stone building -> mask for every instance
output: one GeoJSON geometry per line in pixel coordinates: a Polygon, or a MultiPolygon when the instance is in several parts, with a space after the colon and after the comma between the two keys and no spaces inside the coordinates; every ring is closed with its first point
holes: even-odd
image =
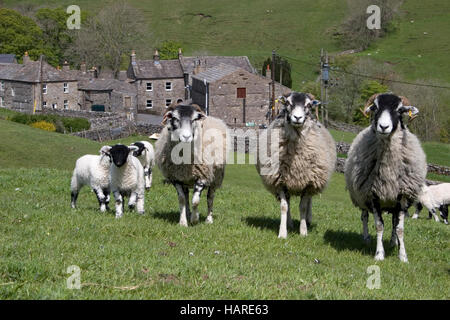
{"type": "MultiPolygon", "coordinates": [[[[196,103],[206,111],[208,115],[217,117],[225,121],[229,126],[242,126],[248,123],[253,123],[256,125],[268,123],[268,115],[271,96],[271,78],[252,73],[239,67],[222,63],[205,71],[192,76],[192,98],[194,103],[196,103]]],[[[276,82],[275,87],[275,96],[277,97],[292,90],[276,82]]]]}
{"type": "Polygon", "coordinates": [[[37,61],[32,61],[26,52],[23,58],[23,64],[9,63],[0,63],[0,106],[24,112],[31,112],[45,108],[79,110],[79,103],[78,82],[76,74],[70,71],[66,67],[62,69],[57,69],[48,64],[42,57],[37,61]]]}
{"type": "Polygon", "coordinates": [[[179,99],[186,99],[186,93],[185,76],[181,65],[178,59],[170,60],[160,60],[158,52],[156,51],[152,60],[136,60],[136,55],[134,50],[131,55],[130,62],[127,75],[136,87],[137,97],[137,109],[139,113],[147,113],[160,115],[165,113],[166,108],[173,102],[175,102],[179,99]]]}

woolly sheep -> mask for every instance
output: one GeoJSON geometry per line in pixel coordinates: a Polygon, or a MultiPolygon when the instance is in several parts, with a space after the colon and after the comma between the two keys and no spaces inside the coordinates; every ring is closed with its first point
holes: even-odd
{"type": "Polygon", "coordinates": [[[426,186],[428,185],[423,185],[422,189],[417,199],[416,211],[412,218],[417,219],[422,208],[423,205],[428,209],[429,213],[434,216],[435,221],[439,222],[439,218],[436,213],[436,209],[439,208],[443,217],[445,224],[448,224],[448,206],[450,203],[450,183],[441,183],[441,184],[426,186]]]}
{"type": "Polygon", "coordinates": [[[125,196],[129,197],[128,205],[130,209],[134,209],[135,205],[139,214],[144,214],[144,198],[145,192],[144,171],[143,167],[138,159],[131,154],[139,149],[135,146],[126,146],[121,144],[117,144],[113,146],[105,146],[103,147],[106,153],[110,155],[112,162],[110,169],[110,186],[115,199],[116,218],[121,218],[123,214],[124,200],[125,196]]]}
{"type": "Polygon", "coordinates": [[[312,222],[312,196],[321,193],[327,185],[335,168],[336,156],[335,142],[326,128],[312,117],[312,109],[320,103],[310,94],[294,92],[279,99],[283,106],[279,115],[266,130],[260,132],[269,134],[275,130],[279,131],[279,144],[276,149],[279,161],[278,169],[269,174],[263,174],[262,170],[274,165],[269,158],[263,159],[259,155],[256,167],[265,187],[280,200],[281,218],[278,238],[287,238],[287,226],[292,227],[293,225],[290,214],[290,199],[292,195],[301,196],[300,207],[300,235],[307,236],[307,226],[312,222]]]}
{"type": "Polygon", "coordinates": [[[193,212],[190,216],[190,223],[196,223],[199,219],[198,207],[202,191],[208,187],[207,199],[208,211],[206,222],[213,223],[213,217],[212,213],[215,190],[221,187],[225,169],[226,149],[226,125],[219,119],[205,115],[198,105],[185,102],[171,107],[164,116],[163,124],[165,125],[158,140],[155,145],[156,162],[166,180],[173,184],[178,195],[180,210],[180,216],[179,225],[188,226],[187,218],[190,213],[189,206],[189,188],[193,188],[193,195],[192,202],[193,212]],[[181,151],[184,159],[178,159],[181,151]]]}
{"type": "Polygon", "coordinates": [[[377,246],[375,260],[383,260],[385,255],[382,240],[384,225],[381,212],[387,211],[393,214],[392,219],[393,225],[391,241],[392,245],[399,245],[399,257],[401,261],[407,262],[407,257],[403,239],[405,214],[409,206],[418,195],[425,180],[427,167],[425,155],[417,137],[409,131],[403,121],[402,116],[405,112],[409,112],[411,116],[418,113],[417,108],[410,106],[407,99],[390,93],[373,95],[365,105],[364,113],[373,113],[371,125],[359,133],[353,142],[349,150],[345,166],[345,175],[346,183],[353,204],[362,210],[361,219],[363,223],[363,238],[368,242],[368,211],[373,212],[377,234],[377,246]]]}
{"type": "Polygon", "coordinates": [[[85,155],[77,159],[71,182],[71,207],[76,209],[76,204],[79,193],[82,187],[86,185],[90,186],[96,195],[100,206],[100,211],[103,212],[108,209],[108,205],[110,200],[110,186],[109,173],[111,164],[111,160],[104,146],[100,151],[100,155],[85,155]]]}
{"type": "Polygon", "coordinates": [[[138,147],[139,149],[133,153],[133,156],[137,157],[141,163],[144,169],[145,181],[145,186],[146,190],[150,190],[152,183],[152,169],[155,164],[155,158],[154,149],[151,143],[147,141],[139,141],[131,144],[138,147]]]}

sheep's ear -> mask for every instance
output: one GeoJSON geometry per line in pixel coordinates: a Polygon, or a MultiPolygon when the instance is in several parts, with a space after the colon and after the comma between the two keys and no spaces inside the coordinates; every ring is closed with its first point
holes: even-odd
{"type": "Polygon", "coordinates": [[[278,102],[284,105],[286,105],[287,101],[287,96],[286,98],[283,94],[282,96],[278,97],[279,98],[274,101],[277,102],[278,102]]]}
{"type": "Polygon", "coordinates": [[[410,117],[417,115],[419,112],[418,108],[417,108],[413,106],[406,106],[400,105],[397,109],[397,111],[401,114],[405,112],[409,112],[408,113],[410,117]]]}
{"type": "Polygon", "coordinates": [[[194,120],[200,120],[206,117],[206,114],[202,112],[198,112],[197,110],[197,113],[194,118],[194,120]]]}
{"type": "Polygon", "coordinates": [[[110,153],[110,151],[112,147],[110,146],[103,146],[100,150],[100,154],[102,154],[109,155],[110,153]]]}
{"type": "Polygon", "coordinates": [[[312,100],[310,104],[312,108],[315,108],[319,106],[320,104],[321,106],[321,102],[318,100],[312,100]]]}
{"type": "Polygon", "coordinates": [[[139,150],[139,148],[137,147],[138,146],[132,145],[128,147],[129,151],[129,153],[134,152],[139,150]]]}
{"type": "Polygon", "coordinates": [[[169,111],[165,113],[163,117],[163,119],[161,123],[162,125],[166,125],[167,121],[171,119],[172,119],[173,115],[173,112],[171,111],[169,111]]]}

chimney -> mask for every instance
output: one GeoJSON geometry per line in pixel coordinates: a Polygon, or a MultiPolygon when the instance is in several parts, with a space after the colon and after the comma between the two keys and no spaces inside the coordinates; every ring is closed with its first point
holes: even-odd
{"type": "Polygon", "coordinates": [[[70,64],[66,61],[64,61],[62,69],[65,71],[70,71],[70,64]]]}
{"type": "Polygon", "coordinates": [[[178,50],[178,58],[182,58],[182,50],[180,47],[178,50]]]}
{"type": "Polygon", "coordinates": [[[154,59],[155,64],[158,63],[159,63],[160,58],[158,50],[155,50],[155,52],[153,56],[153,61],[154,59]]]}
{"type": "Polygon", "coordinates": [[[266,74],[266,78],[271,79],[272,79],[271,70],[269,65],[267,65],[266,74]]]}
{"type": "Polygon", "coordinates": [[[136,64],[136,55],[135,50],[132,50],[130,57],[130,60],[131,64],[136,64]]]}
{"type": "Polygon", "coordinates": [[[27,50],[24,54],[23,59],[23,64],[28,64],[31,60],[28,54],[28,52],[27,50]]]}
{"type": "Polygon", "coordinates": [[[86,69],[87,71],[86,67],[86,63],[83,61],[82,63],[81,61],[80,67],[80,71],[84,74],[86,74],[86,69]]]}
{"type": "Polygon", "coordinates": [[[96,67],[92,67],[89,71],[89,76],[91,79],[96,78],[97,78],[97,71],[96,67]]]}

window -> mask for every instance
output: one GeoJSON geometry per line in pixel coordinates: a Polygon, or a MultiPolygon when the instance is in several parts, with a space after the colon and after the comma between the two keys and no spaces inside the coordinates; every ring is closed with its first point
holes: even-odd
{"type": "Polygon", "coordinates": [[[167,82],[166,81],[165,86],[166,91],[172,91],[172,84],[171,82],[167,82]]]}
{"type": "Polygon", "coordinates": [[[68,100],[64,100],[64,109],[67,110],[68,108],[68,100]]]}
{"type": "Polygon", "coordinates": [[[5,85],[4,81],[1,81],[0,84],[0,90],[3,91],[4,91],[5,85]]]}
{"type": "Polygon", "coordinates": [[[146,108],[152,108],[153,107],[152,100],[146,100],[146,108]]]}
{"type": "Polygon", "coordinates": [[[152,91],[153,89],[152,83],[151,82],[147,82],[146,85],[146,91],[152,91]]]}
{"type": "Polygon", "coordinates": [[[47,103],[45,100],[42,104],[42,107],[45,108],[47,107],[47,103]]]}
{"type": "Polygon", "coordinates": [[[47,84],[43,84],[42,88],[42,92],[43,94],[47,94],[47,84]]]}
{"type": "Polygon", "coordinates": [[[124,96],[125,106],[127,108],[131,108],[131,97],[127,96],[125,98],[124,96]]]}
{"type": "Polygon", "coordinates": [[[172,104],[172,100],[170,99],[166,99],[166,107],[168,107],[172,104]]]}
{"type": "Polygon", "coordinates": [[[64,93],[68,93],[69,91],[68,83],[64,83],[63,86],[63,91],[64,93]]]}
{"type": "Polygon", "coordinates": [[[246,98],[246,88],[237,88],[237,98],[246,98]]]}
{"type": "Polygon", "coordinates": [[[13,96],[15,96],[15,91],[13,87],[11,87],[11,96],[15,97],[13,96]]]}
{"type": "Polygon", "coordinates": [[[57,109],[57,103],[53,103],[52,106],[53,109],[57,109]]]}

